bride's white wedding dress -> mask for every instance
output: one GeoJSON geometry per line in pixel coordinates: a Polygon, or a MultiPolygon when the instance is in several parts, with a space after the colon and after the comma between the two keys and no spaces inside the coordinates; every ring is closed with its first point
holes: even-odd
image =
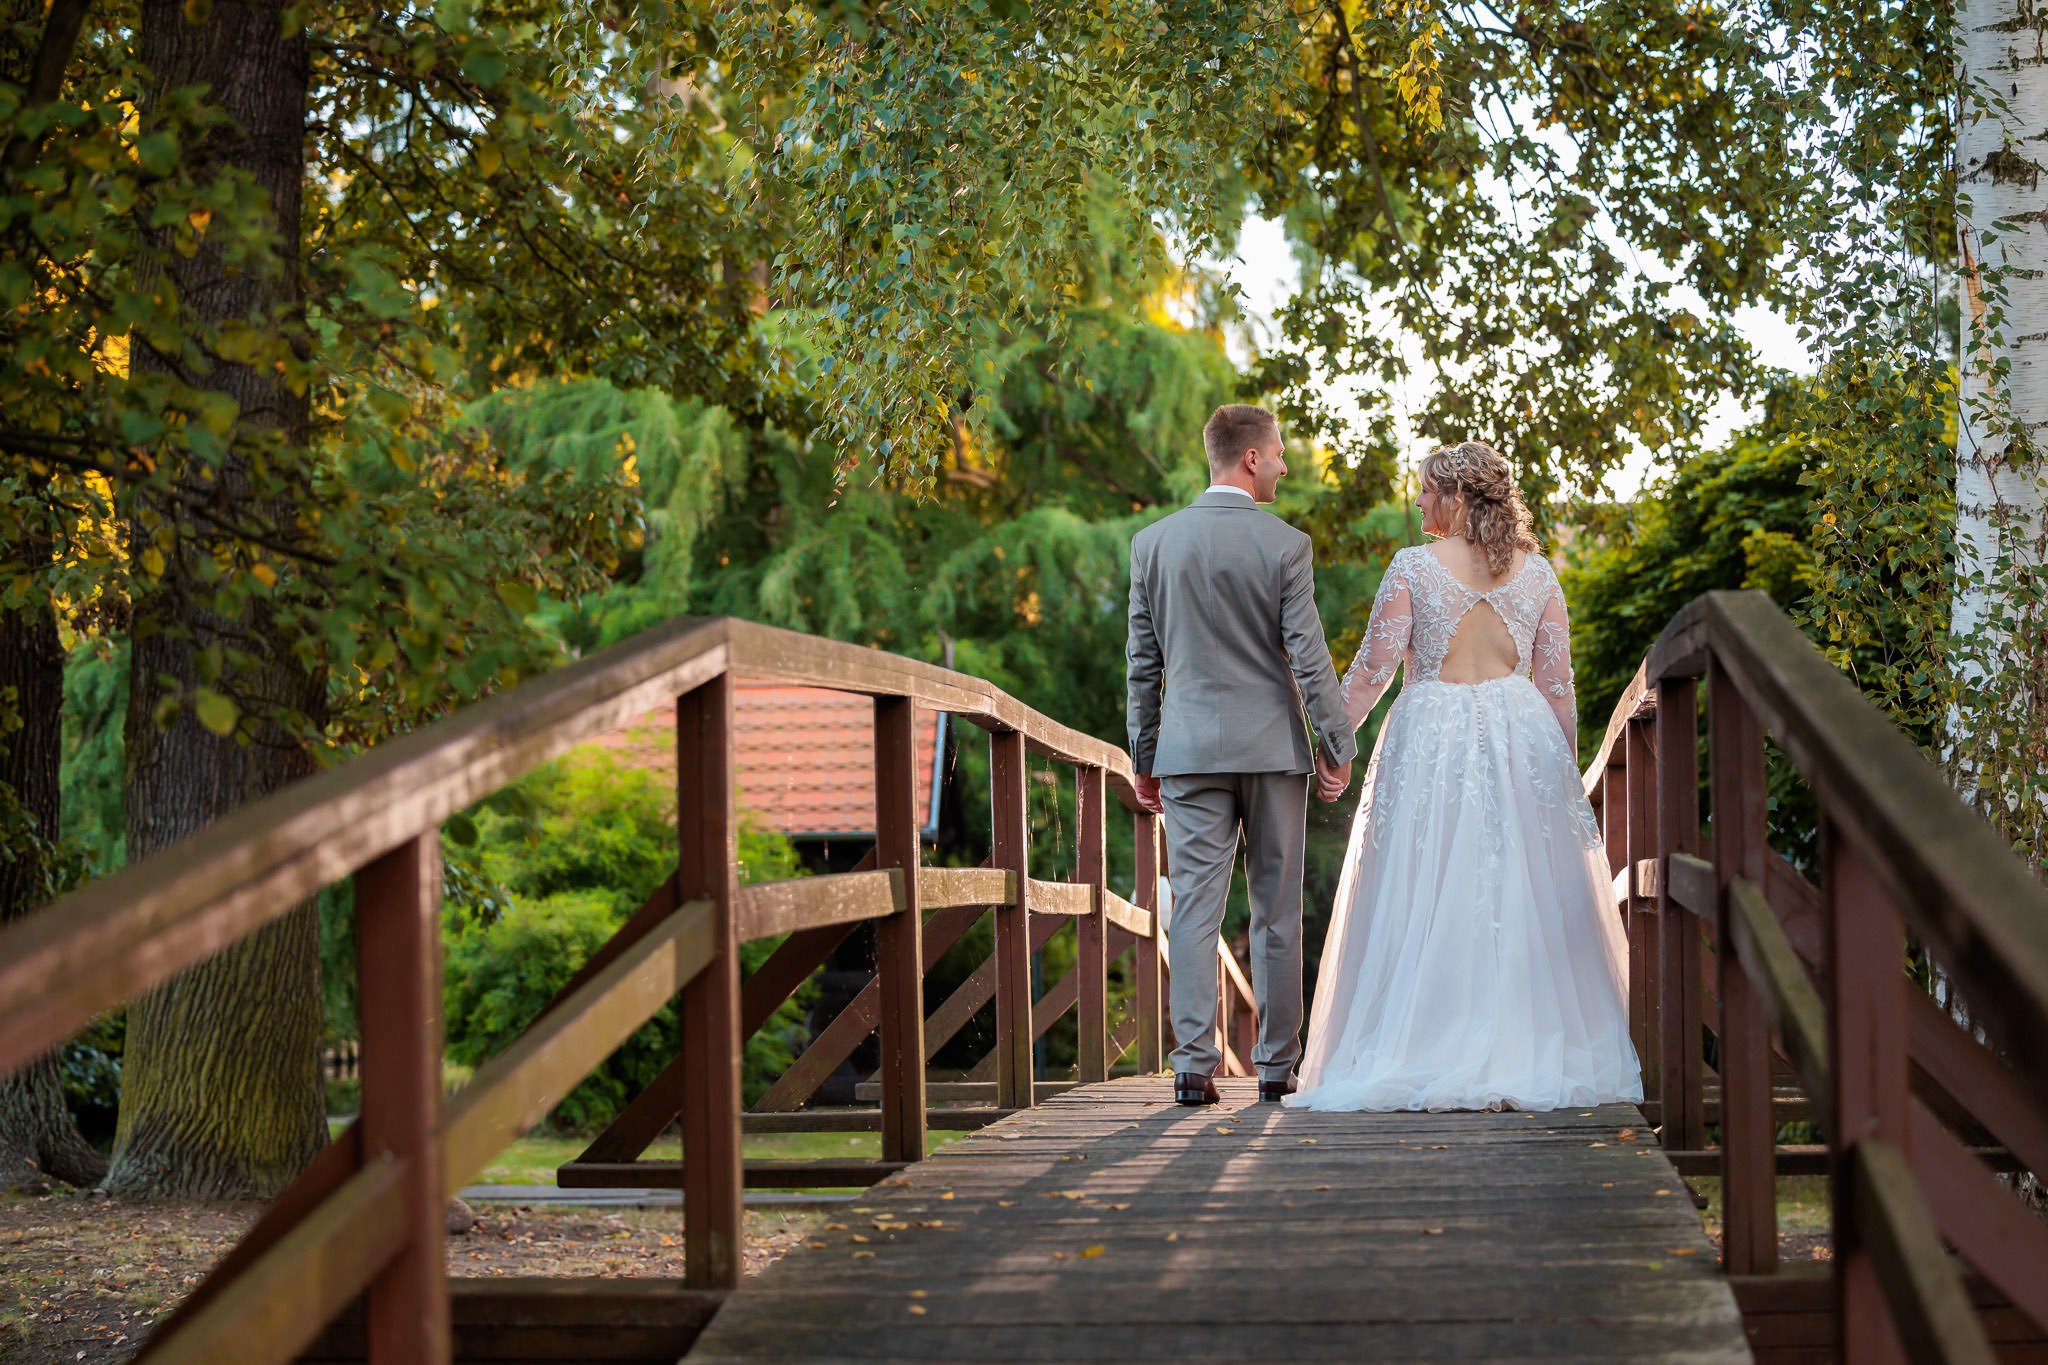
{"type": "Polygon", "coordinates": [[[1627,1032],[1625,934],[1612,900],[1600,833],[1575,765],[1575,717],[1566,613],[1561,590],[1547,560],[1530,553],[1507,581],[1484,593],[1465,584],[1424,545],[1397,552],[1376,595],[1366,641],[1343,681],[1350,721],[1360,724],[1403,665],[1407,671],[1368,768],[1323,953],[1298,1092],[1285,1099],[1289,1106],[1328,1110],[1546,1109],[1642,1099],[1640,1068],[1627,1032]],[[1478,683],[1447,682],[1438,676],[1453,637],[1469,611],[1497,611],[1519,653],[1516,673],[1478,683]]]}

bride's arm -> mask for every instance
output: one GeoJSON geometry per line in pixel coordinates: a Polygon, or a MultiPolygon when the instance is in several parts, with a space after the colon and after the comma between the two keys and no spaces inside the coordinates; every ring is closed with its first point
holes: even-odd
{"type": "Polygon", "coordinates": [[[1561,587],[1553,577],[1550,597],[1538,622],[1532,671],[1534,681],[1551,705],[1570,748],[1576,754],[1576,730],[1577,718],[1570,648],[1568,615],[1561,587]]]}
{"type": "Polygon", "coordinates": [[[1409,645],[1413,623],[1412,598],[1404,564],[1391,563],[1376,594],[1365,639],[1343,678],[1342,693],[1350,725],[1355,732],[1388,689],[1409,645]]]}

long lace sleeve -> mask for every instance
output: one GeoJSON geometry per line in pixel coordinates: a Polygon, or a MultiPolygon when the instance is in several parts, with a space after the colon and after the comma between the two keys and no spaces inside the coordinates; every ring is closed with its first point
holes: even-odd
{"type": "Polygon", "coordinates": [[[1577,718],[1567,610],[1561,587],[1553,577],[1550,586],[1550,596],[1538,621],[1532,664],[1533,681],[1550,703],[1572,752],[1576,753],[1576,730],[1577,718]]]}
{"type": "Polygon", "coordinates": [[[1398,560],[1389,566],[1376,594],[1366,635],[1359,651],[1344,675],[1341,689],[1349,723],[1355,732],[1390,686],[1408,648],[1413,626],[1412,596],[1405,568],[1398,560]]]}

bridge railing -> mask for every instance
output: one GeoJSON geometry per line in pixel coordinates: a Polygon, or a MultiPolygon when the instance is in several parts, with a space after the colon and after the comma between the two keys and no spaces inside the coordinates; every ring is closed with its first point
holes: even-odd
{"type": "MultiPolygon", "coordinates": [[[[680,1049],[671,1067],[565,1175],[565,1183],[681,1186],[685,1283],[635,1287],[633,1320],[673,1327],[682,1346],[742,1275],[742,1189],[748,1184],[864,1184],[925,1155],[928,1111],[924,972],[973,917],[993,910],[995,947],[980,1001],[946,1001],[954,1016],[994,997],[997,1041],[989,1069],[998,1108],[1034,1103],[1031,957],[1047,923],[1076,925],[1079,1079],[1101,1079],[1127,1045],[1150,1070],[1162,1059],[1158,825],[1136,805],[1126,754],[1027,708],[983,680],[872,650],[723,618],[675,622],[396,740],[233,814],[182,844],[92,884],[0,933],[0,1072],[35,1057],[111,1010],[283,915],[326,885],[354,875],[361,1025],[361,1111],[153,1334],[141,1357],[151,1361],[289,1361],[360,1297],[347,1348],[379,1362],[448,1360],[458,1333],[484,1334],[508,1313],[529,1325],[575,1295],[620,1299],[622,1284],[447,1280],[443,1266],[445,1201],[670,1000],[680,998],[680,1049]],[[678,862],[675,872],[511,1044],[443,1103],[440,1035],[439,828],[444,820],[556,756],[673,700],[677,707],[678,862]],[[768,885],[737,885],[733,697],[737,675],[863,693],[875,698],[876,850],[860,871],[768,885]],[[742,1158],[741,1058],[745,1041],[857,922],[874,921],[879,949],[865,1032],[879,1028],[881,1162],[750,1167],[742,1158]],[[922,867],[915,801],[914,708],[946,711],[987,731],[992,750],[993,858],[978,870],[922,867]],[[1025,792],[1030,752],[1073,768],[1078,786],[1079,864],[1072,879],[1034,877],[1025,792]],[[1103,836],[1113,796],[1134,818],[1138,876],[1128,901],[1106,885],[1103,836]],[[1119,949],[1133,953],[1132,1010],[1119,1030],[1109,1028],[1106,970],[1119,949]],[[681,1162],[632,1160],[680,1116],[681,1162]],[[778,952],[742,981],[739,944],[786,933],[778,952]]],[[[582,1336],[567,1350],[600,1359],[605,1338],[582,1336]]],[[[521,1354],[556,1337],[524,1331],[521,1354]]]]}
{"type": "Polygon", "coordinates": [[[1618,905],[1629,925],[1632,1029],[1645,1064],[1647,1111],[1681,1172],[1721,1176],[1724,1212],[1723,1257],[1761,1357],[1776,1345],[1832,1343],[1844,1360],[1992,1360],[1992,1341],[2048,1345],[2048,1224],[2001,1176],[2048,1169],[2048,892],[1923,756],[1761,593],[1712,593],[1690,604],[1667,628],[1617,707],[1585,786],[1601,810],[1618,905]],[[1834,1255],[1829,1279],[1779,1274],[1775,1175],[1828,1172],[1834,1255]],[[1770,740],[1811,788],[1820,816],[1817,886],[1766,843],[1765,742],[1770,740]],[[1971,1027],[1963,1028],[1908,975],[1908,944],[1917,946],[1966,1001],[1971,1027]],[[1778,1146],[1778,1124],[1803,1115],[1816,1120],[1826,1140],[1821,1151],[1778,1146]],[[1699,679],[1705,678],[1708,819],[1701,821],[1699,679]]]}

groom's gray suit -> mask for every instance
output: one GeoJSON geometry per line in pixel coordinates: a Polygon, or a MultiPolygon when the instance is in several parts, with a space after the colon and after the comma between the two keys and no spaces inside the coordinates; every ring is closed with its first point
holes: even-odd
{"type": "Polygon", "coordinates": [[[1357,750],[1314,601],[1311,539],[1259,507],[1248,493],[1212,489],[1188,507],[1139,532],[1132,543],[1127,655],[1128,731],[1135,772],[1160,778],[1173,905],[1169,926],[1174,1072],[1212,1075],[1221,1057],[1214,1038],[1218,987],[1216,948],[1239,838],[1243,833],[1251,911],[1253,987],[1259,1003],[1258,1041],[1251,1060],[1263,1080],[1284,1081],[1299,1058],[1302,1017],[1301,895],[1312,725],[1330,764],[1349,763],[1357,750]]]}

